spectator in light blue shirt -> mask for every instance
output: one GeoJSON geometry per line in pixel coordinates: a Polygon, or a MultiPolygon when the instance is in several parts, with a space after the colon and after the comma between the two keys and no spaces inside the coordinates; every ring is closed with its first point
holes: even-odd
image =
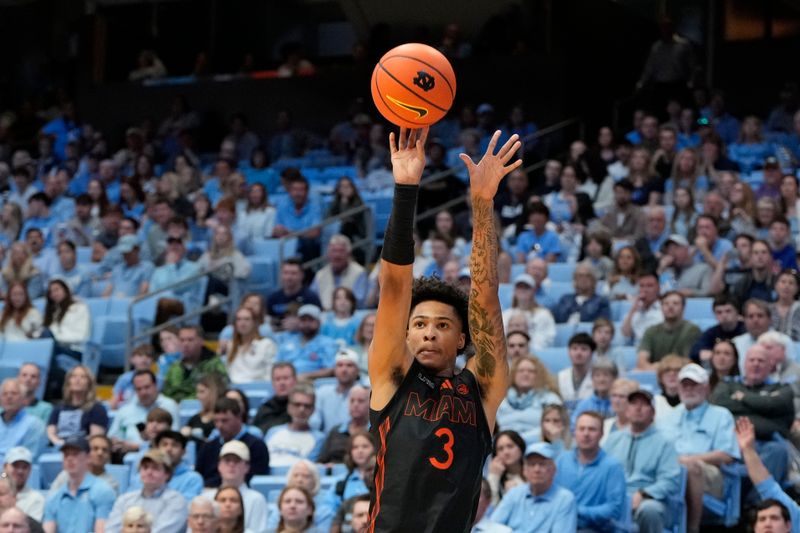
{"type": "Polygon", "coordinates": [[[664,528],[670,521],[669,499],[679,491],[681,473],[674,445],[665,435],[653,426],[655,411],[652,394],[645,390],[638,390],[629,394],[626,414],[630,424],[628,428],[614,432],[608,438],[604,447],[607,453],[621,462],[624,467],[634,520],[638,526],[640,533],[662,533],[664,528]]]}
{"type": "Polygon", "coordinates": [[[45,193],[36,193],[29,198],[26,214],[26,219],[20,231],[20,235],[27,235],[28,231],[34,228],[41,231],[45,239],[46,244],[52,242],[52,229],[57,222],[51,214],[51,200],[45,193]]]}
{"type": "Polygon", "coordinates": [[[768,471],[758,454],[756,447],[756,436],[755,429],[748,417],[741,417],[736,420],[736,436],[743,460],[746,466],[748,475],[760,496],[764,500],[775,500],[781,503],[788,511],[790,515],[791,529],[792,533],[800,533],[800,506],[784,492],[779,484],[768,471]]]}
{"type": "Polygon", "coordinates": [[[58,170],[49,174],[45,179],[44,192],[51,200],[50,211],[54,219],[59,222],[66,222],[74,216],[75,212],[75,200],[65,195],[72,177],[71,171],[66,168],[59,168],[58,170]]]}
{"type": "Polygon", "coordinates": [[[144,294],[149,290],[150,282],[155,270],[152,262],[140,260],[141,243],[136,235],[130,234],[120,237],[115,248],[122,257],[122,261],[113,266],[109,282],[102,294],[107,297],[132,298],[144,294]]]}
{"type": "Polygon", "coordinates": [[[284,332],[275,336],[279,347],[275,362],[291,362],[297,371],[298,379],[313,379],[332,376],[336,351],[338,350],[338,343],[332,339],[319,334],[320,326],[321,310],[315,304],[305,304],[297,311],[299,331],[295,332],[284,332]]]}
{"type": "Polygon", "coordinates": [[[574,435],[575,439],[575,450],[562,452],[556,460],[557,472],[556,483],[572,492],[576,498],[578,517],[578,528],[599,532],[611,532],[615,530],[615,526],[623,522],[626,509],[626,482],[623,467],[617,459],[609,455],[600,448],[600,441],[603,435],[603,417],[595,411],[585,411],[576,418],[574,435]]]}
{"type": "Polygon", "coordinates": [[[6,452],[15,446],[22,446],[30,450],[34,458],[38,457],[45,442],[45,435],[44,424],[37,418],[25,410],[25,390],[17,378],[9,378],[4,380],[0,389],[0,406],[2,410],[0,417],[0,465],[4,462],[6,452]]]}
{"type": "Polygon", "coordinates": [[[73,294],[82,297],[89,297],[91,288],[91,274],[88,268],[84,265],[77,264],[77,250],[75,245],[72,241],[66,240],[60,242],[57,247],[57,252],[58,260],[55,264],[53,270],[49,273],[51,278],[60,278],[65,282],[73,294]]]}
{"type": "Polygon", "coordinates": [[[515,249],[515,258],[517,262],[523,263],[530,257],[542,258],[548,262],[554,262],[561,258],[562,251],[559,237],[555,232],[545,227],[550,217],[550,209],[539,201],[527,208],[527,213],[525,230],[518,233],[515,249]]]}
{"type": "Polygon", "coordinates": [[[104,481],[89,473],[89,464],[88,459],[89,443],[82,437],[65,441],[61,449],[63,456],[63,468],[69,478],[61,487],[50,493],[46,499],[43,526],[48,533],[84,533],[103,529],[116,499],[113,489],[104,481]]]}
{"type": "Polygon", "coordinates": [[[275,224],[272,237],[279,238],[296,231],[304,231],[298,242],[298,252],[305,261],[319,256],[320,248],[319,238],[321,233],[321,228],[308,229],[322,221],[322,212],[319,204],[309,197],[309,182],[298,172],[286,177],[286,187],[288,196],[277,201],[275,224]]]}
{"type": "Polygon", "coordinates": [[[334,373],[336,383],[321,385],[316,392],[316,402],[315,411],[310,423],[313,428],[327,434],[331,429],[349,421],[348,408],[350,390],[357,384],[359,378],[358,355],[353,349],[343,347],[335,354],[334,373]]]}
{"type": "MultiPolygon", "coordinates": [[[[150,282],[150,289],[154,291],[167,287],[180,281],[188,279],[201,271],[201,267],[197,262],[186,260],[186,237],[188,233],[188,226],[184,219],[173,219],[168,226],[167,235],[167,245],[164,265],[155,269],[150,282]]],[[[201,285],[199,280],[192,283],[187,283],[176,288],[171,291],[174,296],[182,300],[186,308],[191,308],[202,303],[203,294],[198,294],[201,285]]]]}
{"type": "Polygon", "coordinates": [[[718,499],[722,499],[724,487],[723,475],[719,467],[741,457],[734,438],[734,422],[732,414],[725,408],[707,403],[710,392],[708,373],[698,365],[693,363],[683,367],[678,374],[680,402],[663,422],[664,433],[673,439],[679,462],[687,468],[687,527],[689,532],[699,531],[703,508],[703,493],[708,493],[718,499]]]}
{"type": "Polygon", "coordinates": [[[555,460],[558,453],[549,443],[540,442],[527,447],[523,472],[527,482],[512,489],[506,494],[491,516],[492,521],[510,527],[515,533],[540,533],[568,532],[577,531],[577,509],[575,497],[570,491],[553,483],[556,473],[555,460]]]}

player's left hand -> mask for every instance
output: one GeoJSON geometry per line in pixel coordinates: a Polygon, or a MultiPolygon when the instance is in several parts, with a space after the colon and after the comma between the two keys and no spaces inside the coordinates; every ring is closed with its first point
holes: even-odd
{"type": "Polygon", "coordinates": [[[519,167],[523,161],[519,159],[507,165],[521,145],[518,134],[514,134],[499,150],[497,154],[493,153],[501,133],[498,129],[493,135],[488,145],[487,150],[478,164],[473,163],[469,156],[463,153],[459,156],[467,167],[470,177],[470,189],[471,195],[490,200],[494,198],[500,181],[505,175],[519,167]]]}

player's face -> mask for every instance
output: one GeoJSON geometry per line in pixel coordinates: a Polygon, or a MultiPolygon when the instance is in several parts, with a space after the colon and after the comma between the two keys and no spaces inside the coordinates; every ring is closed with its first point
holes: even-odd
{"type": "Polygon", "coordinates": [[[463,326],[453,307],[447,304],[436,301],[424,301],[415,306],[411,313],[407,333],[407,344],[412,354],[423,366],[438,372],[452,372],[457,353],[465,346],[465,335],[462,330],[463,326]]]}

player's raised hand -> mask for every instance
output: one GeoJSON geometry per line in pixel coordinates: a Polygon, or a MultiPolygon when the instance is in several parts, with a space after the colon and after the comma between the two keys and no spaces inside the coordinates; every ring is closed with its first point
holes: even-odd
{"type": "Polygon", "coordinates": [[[396,143],[394,131],[390,133],[389,140],[393,174],[396,183],[414,185],[419,184],[426,162],[424,146],[430,129],[426,128],[409,130],[405,128],[400,129],[399,138],[396,143]]]}
{"type": "Polygon", "coordinates": [[[507,174],[520,166],[522,161],[518,160],[508,164],[521,145],[518,134],[514,134],[499,150],[496,155],[494,151],[501,133],[498,129],[493,135],[485,153],[479,163],[475,164],[468,155],[461,153],[460,157],[467,167],[470,175],[470,191],[472,195],[487,199],[493,199],[497,191],[498,186],[502,178],[507,174]]]}

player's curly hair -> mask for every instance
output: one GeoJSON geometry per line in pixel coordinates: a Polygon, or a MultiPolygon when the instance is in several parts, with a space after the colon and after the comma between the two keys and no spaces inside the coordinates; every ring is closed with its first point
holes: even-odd
{"type": "Polygon", "coordinates": [[[410,310],[419,304],[426,301],[437,301],[452,306],[461,322],[462,331],[465,335],[465,342],[464,347],[461,351],[462,354],[471,344],[471,339],[469,330],[468,313],[468,297],[462,290],[453,285],[434,277],[421,277],[414,280],[412,288],[412,296],[410,310]]]}

